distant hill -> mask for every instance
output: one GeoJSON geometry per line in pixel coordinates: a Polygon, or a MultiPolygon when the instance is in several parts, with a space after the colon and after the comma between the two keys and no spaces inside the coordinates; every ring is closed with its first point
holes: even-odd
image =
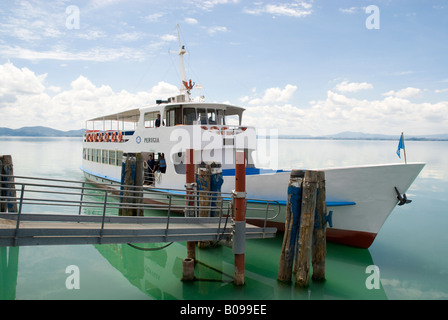
{"type": "Polygon", "coordinates": [[[85,131],[84,129],[77,130],[63,131],[41,126],[37,126],[33,127],[25,127],[18,129],[12,129],[0,127],[0,136],[26,136],[47,137],[82,137],[85,131]]]}
{"type": "MultiPolygon", "coordinates": [[[[401,134],[394,135],[372,134],[357,132],[346,131],[337,134],[321,136],[313,136],[291,135],[282,135],[278,138],[289,139],[315,139],[338,140],[399,140],[401,134]]],[[[405,140],[410,141],[448,141],[448,134],[430,135],[424,135],[414,136],[405,134],[405,140]]]]}
{"type": "MultiPolygon", "coordinates": [[[[0,136],[26,136],[49,137],[81,137],[84,135],[85,129],[65,131],[58,130],[41,126],[37,126],[33,127],[25,127],[18,129],[12,129],[0,127],[0,136]]],[[[315,139],[338,140],[398,140],[401,135],[392,135],[372,134],[357,132],[346,131],[337,134],[321,136],[299,135],[280,135],[279,138],[284,139],[315,139]]],[[[408,141],[448,141],[448,134],[441,134],[437,135],[414,136],[405,135],[405,139],[408,141]]]]}

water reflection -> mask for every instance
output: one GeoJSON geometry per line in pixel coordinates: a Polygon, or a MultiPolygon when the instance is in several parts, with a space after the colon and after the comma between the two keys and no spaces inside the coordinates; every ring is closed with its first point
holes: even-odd
{"type": "MultiPolygon", "coordinates": [[[[176,243],[165,249],[154,251],[139,251],[125,244],[95,246],[99,253],[133,285],[146,294],[149,298],[158,300],[185,299],[205,300],[220,299],[230,300],[241,299],[272,300],[334,299],[388,299],[383,289],[375,290],[367,289],[365,283],[368,276],[365,269],[373,263],[369,250],[352,248],[337,245],[329,244],[326,263],[327,280],[323,282],[310,281],[310,288],[304,289],[296,287],[292,284],[285,284],[277,281],[278,264],[282,238],[278,237],[274,239],[254,240],[247,241],[246,265],[246,284],[242,287],[235,286],[232,281],[232,276],[234,268],[232,250],[224,246],[217,247],[210,249],[197,249],[197,256],[198,262],[195,267],[195,274],[196,280],[191,282],[182,282],[182,259],[186,257],[186,247],[184,243],[176,243]]],[[[146,248],[154,248],[161,245],[148,245],[141,245],[146,248]]]]}
{"type": "Polygon", "coordinates": [[[0,247],[0,300],[14,300],[16,297],[16,290],[18,274],[19,251],[19,247],[0,247]]]}

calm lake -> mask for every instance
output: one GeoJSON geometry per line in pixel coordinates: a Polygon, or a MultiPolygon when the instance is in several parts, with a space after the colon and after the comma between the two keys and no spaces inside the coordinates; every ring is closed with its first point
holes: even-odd
{"type": "MultiPolygon", "coordinates": [[[[0,248],[0,299],[152,299],[159,300],[182,299],[257,299],[261,300],[346,299],[448,299],[448,232],[448,142],[418,142],[406,142],[407,162],[425,162],[426,166],[407,194],[412,203],[394,210],[369,249],[357,249],[329,243],[327,248],[326,281],[322,283],[311,282],[307,290],[279,283],[277,276],[282,240],[282,233],[274,239],[248,240],[246,247],[246,283],[244,287],[234,286],[229,275],[233,275],[233,249],[224,246],[208,249],[197,249],[198,264],[195,270],[196,277],[203,280],[189,283],[182,282],[182,261],[186,256],[186,243],[176,243],[159,251],[139,251],[127,245],[56,246],[0,248]],[[76,265],[80,272],[80,288],[72,290],[66,288],[66,267],[76,265]],[[380,273],[380,289],[366,288],[366,267],[376,265],[380,273]]],[[[266,165],[286,169],[313,168],[403,162],[396,156],[398,141],[343,141],[321,140],[278,140],[278,155],[266,165]]],[[[82,143],[80,138],[46,138],[0,137],[0,154],[12,155],[15,175],[83,180],[81,169],[82,143]]],[[[146,244],[147,248],[160,246],[164,244],[146,244]]]]}

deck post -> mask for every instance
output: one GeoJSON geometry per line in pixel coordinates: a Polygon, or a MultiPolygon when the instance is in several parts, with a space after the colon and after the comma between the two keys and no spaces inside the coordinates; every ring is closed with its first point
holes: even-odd
{"type": "MultiPolygon", "coordinates": [[[[194,209],[192,209],[194,206],[194,200],[192,200],[194,196],[194,186],[195,178],[194,167],[195,169],[194,160],[194,149],[186,149],[186,183],[187,195],[190,195],[190,197],[187,196],[187,200],[186,217],[190,217],[194,216],[194,209]]],[[[196,241],[188,241],[187,244],[187,258],[192,259],[194,262],[196,258],[196,241]]]]}
{"type": "Polygon", "coordinates": [[[245,285],[245,254],[246,214],[246,176],[245,169],[246,165],[245,160],[245,151],[235,151],[235,188],[233,196],[234,200],[234,212],[235,219],[234,224],[233,246],[234,258],[234,281],[235,285],[245,285]]]}
{"type": "Polygon", "coordinates": [[[17,197],[16,192],[14,180],[13,161],[11,155],[5,155],[0,157],[0,173],[5,176],[0,177],[0,187],[1,185],[0,194],[0,200],[2,201],[0,204],[0,212],[13,212],[18,213],[17,204],[17,200],[12,199],[17,197]]]}
{"type": "Polygon", "coordinates": [[[294,261],[299,233],[301,212],[302,192],[302,184],[305,172],[301,170],[292,170],[290,177],[290,181],[288,187],[288,191],[285,224],[285,229],[279,265],[278,280],[284,282],[290,282],[291,280],[294,261]]]}
{"type": "Polygon", "coordinates": [[[303,186],[302,199],[301,216],[299,237],[298,248],[298,252],[296,258],[296,283],[298,286],[305,287],[309,285],[309,275],[311,251],[315,216],[317,192],[317,171],[306,171],[303,186]]]}

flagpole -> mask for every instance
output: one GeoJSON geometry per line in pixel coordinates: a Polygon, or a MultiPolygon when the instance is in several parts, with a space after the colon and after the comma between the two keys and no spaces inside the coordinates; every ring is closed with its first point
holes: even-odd
{"type": "Polygon", "coordinates": [[[404,138],[404,135],[402,131],[402,133],[403,148],[403,149],[405,161],[405,164],[407,164],[406,153],[404,138]]]}

